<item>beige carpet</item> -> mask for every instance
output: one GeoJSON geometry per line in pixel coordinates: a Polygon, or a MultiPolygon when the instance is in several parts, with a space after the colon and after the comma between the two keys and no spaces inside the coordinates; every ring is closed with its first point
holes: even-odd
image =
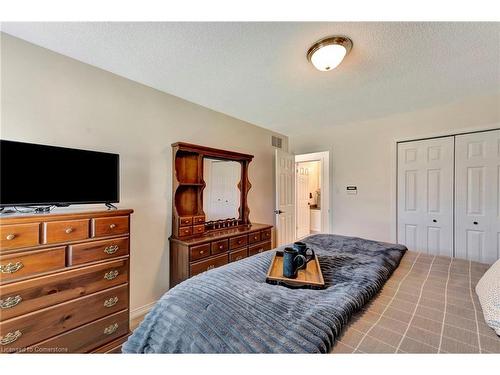
{"type": "Polygon", "coordinates": [[[500,353],[500,338],[486,325],[478,299],[474,289],[477,282],[487,269],[488,265],[445,257],[434,257],[409,251],[403,258],[400,265],[377,296],[359,313],[352,319],[333,349],[331,353],[500,353]]]}

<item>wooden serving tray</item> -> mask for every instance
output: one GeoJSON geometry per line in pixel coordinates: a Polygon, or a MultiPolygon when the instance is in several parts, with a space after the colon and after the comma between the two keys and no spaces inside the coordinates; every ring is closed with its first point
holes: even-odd
{"type": "Polygon", "coordinates": [[[266,281],[269,284],[285,286],[291,288],[323,289],[325,285],[322,273],[318,259],[318,258],[315,254],[314,259],[308,262],[306,268],[299,270],[296,278],[287,278],[283,276],[283,251],[276,251],[274,255],[267,274],[266,281]]]}

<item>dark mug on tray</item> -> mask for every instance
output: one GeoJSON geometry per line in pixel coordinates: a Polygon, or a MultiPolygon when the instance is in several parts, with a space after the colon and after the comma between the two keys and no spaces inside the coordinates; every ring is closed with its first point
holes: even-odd
{"type": "Polygon", "coordinates": [[[286,247],[283,252],[283,276],[287,278],[297,278],[297,273],[299,269],[304,268],[307,263],[305,256],[298,253],[298,250],[290,247],[286,247]]]}
{"type": "Polygon", "coordinates": [[[312,248],[308,248],[306,243],[302,242],[296,242],[293,244],[293,248],[297,250],[299,254],[305,257],[307,263],[313,259],[314,259],[315,254],[313,249],[312,248]],[[310,255],[307,255],[307,251],[310,250],[310,255]]]}

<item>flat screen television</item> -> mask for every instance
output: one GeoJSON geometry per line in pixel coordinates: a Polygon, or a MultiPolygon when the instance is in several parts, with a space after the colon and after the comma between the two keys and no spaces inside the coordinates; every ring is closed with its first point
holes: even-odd
{"type": "Polygon", "coordinates": [[[112,203],[119,203],[119,155],[117,154],[43,145],[4,140],[0,140],[0,206],[33,206],[52,205],[65,206],[73,204],[112,203]]]}

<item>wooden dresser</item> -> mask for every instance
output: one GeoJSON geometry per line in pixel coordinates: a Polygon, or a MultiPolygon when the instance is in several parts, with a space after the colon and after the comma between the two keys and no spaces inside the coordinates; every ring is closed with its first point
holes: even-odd
{"type": "Polygon", "coordinates": [[[190,277],[200,273],[262,252],[272,248],[271,234],[272,230],[272,225],[256,224],[250,224],[233,228],[207,232],[203,235],[193,237],[189,239],[171,238],[170,242],[171,246],[171,287],[190,277]]]}
{"type": "Polygon", "coordinates": [[[57,353],[109,352],[118,350],[129,334],[129,270],[130,216],[133,210],[84,211],[65,213],[7,215],[0,217],[0,352],[57,353]]]}
{"type": "MultiPolygon", "coordinates": [[[[172,144],[173,157],[172,222],[172,235],[170,239],[170,288],[194,275],[256,254],[272,248],[272,225],[251,223],[249,217],[250,210],[248,206],[247,198],[251,185],[248,175],[249,165],[254,155],[218,149],[181,142],[172,144]],[[205,212],[204,191],[207,187],[206,177],[204,173],[204,162],[205,158],[220,161],[238,163],[239,167],[238,183],[233,185],[237,192],[239,209],[234,217],[210,220],[205,212]]],[[[211,181],[216,180],[215,176],[210,176],[211,181]]],[[[218,181],[228,178],[224,175],[218,181]]]]}

